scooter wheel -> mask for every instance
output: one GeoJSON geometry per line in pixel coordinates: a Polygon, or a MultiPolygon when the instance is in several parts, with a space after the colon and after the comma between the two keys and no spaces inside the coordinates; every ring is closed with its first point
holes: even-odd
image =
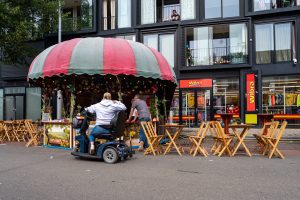
{"type": "Polygon", "coordinates": [[[103,155],[103,159],[106,163],[111,164],[113,164],[117,162],[119,158],[117,152],[114,148],[108,147],[108,148],[104,150],[103,155]]]}

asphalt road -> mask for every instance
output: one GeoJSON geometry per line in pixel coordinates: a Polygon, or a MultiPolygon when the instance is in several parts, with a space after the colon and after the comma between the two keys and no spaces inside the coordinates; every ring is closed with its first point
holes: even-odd
{"type": "Polygon", "coordinates": [[[270,160],[261,156],[254,156],[250,158],[244,155],[240,155],[233,158],[224,157],[220,158],[213,156],[206,158],[199,156],[195,158],[187,155],[180,157],[175,154],[154,157],[150,156],[145,157],[140,153],[136,154],[132,159],[113,165],[106,164],[102,162],[77,159],[70,155],[70,151],[37,147],[26,148],[17,144],[0,145],[0,200],[16,200],[20,199],[31,200],[60,200],[65,199],[69,200],[94,199],[104,200],[109,199],[143,200],[176,199],[186,200],[193,199],[210,199],[214,200],[237,199],[291,199],[300,200],[300,157],[295,155],[287,156],[286,160],[276,159],[270,160]]]}

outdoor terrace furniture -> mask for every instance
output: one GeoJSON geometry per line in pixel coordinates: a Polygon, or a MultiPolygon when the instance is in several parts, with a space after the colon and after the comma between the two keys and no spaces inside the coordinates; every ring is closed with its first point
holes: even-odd
{"type": "Polygon", "coordinates": [[[190,149],[189,153],[195,157],[197,154],[198,152],[206,157],[209,155],[205,148],[204,148],[202,144],[205,138],[210,125],[210,122],[207,122],[205,125],[205,122],[202,122],[198,130],[196,135],[194,136],[189,136],[189,139],[192,144],[191,148],[190,149]]]}
{"type": "Polygon", "coordinates": [[[286,121],[282,121],[284,122],[282,123],[278,133],[276,135],[276,133],[265,135],[262,136],[263,139],[265,139],[266,143],[265,151],[263,153],[264,156],[268,151],[269,155],[269,159],[271,159],[275,152],[283,159],[285,159],[285,158],[278,148],[278,145],[282,136],[287,125],[287,123],[286,121]]]}
{"type": "Polygon", "coordinates": [[[211,150],[214,152],[213,155],[218,155],[219,157],[223,155],[225,152],[231,157],[232,157],[232,150],[230,146],[230,145],[233,140],[233,138],[225,133],[224,130],[221,125],[220,122],[216,121],[213,121],[209,124],[211,124],[210,130],[211,129],[213,134],[216,134],[214,135],[213,136],[215,141],[213,146],[211,150]]]}
{"type": "Polygon", "coordinates": [[[146,155],[152,153],[155,157],[158,153],[159,155],[159,146],[158,148],[161,139],[162,139],[163,136],[161,136],[157,135],[155,131],[153,126],[150,126],[151,122],[150,123],[146,122],[141,122],[141,125],[143,129],[147,139],[149,147],[145,150],[144,155],[146,155]]]}
{"type": "Polygon", "coordinates": [[[165,155],[170,152],[172,147],[174,147],[179,155],[182,156],[182,153],[184,153],[184,149],[178,144],[176,144],[177,139],[178,139],[181,134],[184,127],[185,127],[184,125],[170,124],[164,124],[166,125],[161,125],[159,126],[163,127],[167,136],[170,140],[171,141],[167,144],[167,148],[165,150],[164,155],[165,155]]]}
{"type": "Polygon", "coordinates": [[[247,135],[248,131],[252,126],[253,125],[241,124],[235,124],[233,125],[229,125],[229,129],[230,127],[233,131],[235,137],[237,137],[237,140],[234,145],[233,149],[232,156],[234,156],[241,145],[245,148],[244,149],[249,156],[250,157],[252,156],[244,141],[244,140],[247,135]],[[242,131],[240,133],[237,129],[239,128],[240,129],[241,127],[242,131]]]}
{"type": "Polygon", "coordinates": [[[257,141],[257,148],[259,148],[261,152],[262,153],[265,149],[265,147],[267,144],[266,140],[261,136],[273,136],[276,131],[278,126],[279,126],[279,122],[277,121],[273,121],[270,123],[265,123],[263,128],[262,129],[260,134],[253,134],[257,141]]]}
{"type": "Polygon", "coordinates": [[[3,121],[0,121],[0,143],[4,142],[5,130],[4,131],[3,121]]]}
{"type": "Polygon", "coordinates": [[[31,145],[37,146],[39,143],[39,141],[38,140],[41,135],[41,132],[36,129],[38,128],[34,126],[31,120],[25,120],[24,123],[27,130],[29,140],[28,141],[25,146],[28,147],[31,145]]]}

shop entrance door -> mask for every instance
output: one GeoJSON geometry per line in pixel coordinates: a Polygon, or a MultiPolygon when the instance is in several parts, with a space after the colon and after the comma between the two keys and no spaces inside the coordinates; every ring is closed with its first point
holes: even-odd
{"type": "Polygon", "coordinates": [[[15,95],[7,96],[5,96],[5,119],[8,120],[15,120],[24,119],[24,98],[25,100],[24,95],[19,95],[21,96],[15,95]]]}
{"type": "Polygon", "coordinates": [[[211,118],[211,99],[212,93],[211,95],[211,90],[207,89],[200,89],[194,90],[196,89],[192,90],[182,90],[182,123],[190,127],[198,126],[202,121],[209,121],[211,118]]]}

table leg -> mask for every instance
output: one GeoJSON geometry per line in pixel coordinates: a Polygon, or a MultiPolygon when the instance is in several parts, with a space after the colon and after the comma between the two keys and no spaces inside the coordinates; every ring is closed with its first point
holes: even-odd
{"type": "Polygon", "coordinates": [[[167,128],[166,131],[166,132],[169,138],[170,138],[170,142],[166,149],[164,153],[165,156],[167,152],[171,149],[172,145],[174,146],[180,156],[182,156],[182,155],[178,147],[175,142],[175,141],[177,138],[180,132],[181,129],[182,131],[182,128],[178,130],[172,138],[172,136],[169,132],[167,128]]]}
{"type": "Polygon", "coordinates": [[[239,142],[238,143],[236,146],[232,155],[234,156],[239,148],[241,144],[242,145],[243,145],[244,148],[246,152],[249,156],[250,157],[252,156],[249,150],[246,145],[245,146],[244,140],[247,134],[248,130],[248,128],[244,128],[241,134],[240,135],[234,127],[233,130],[234,133],[237,137],[239,142]]]}

